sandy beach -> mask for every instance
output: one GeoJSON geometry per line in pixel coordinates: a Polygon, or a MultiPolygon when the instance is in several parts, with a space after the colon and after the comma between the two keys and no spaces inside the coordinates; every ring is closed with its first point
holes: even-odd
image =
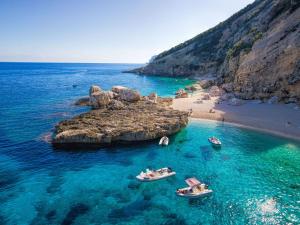
{"type": "Polygon", "coordinates": [[[213,97],[209,100],[202,100],[202,97],[207,93],[203,91],[199,91],[192,94],[189,94],[189,98],[182,98],[174,99],[172,107],[179,110],[190,111],[192,118],[215,120],[233,123],[249,128],[259,130],[294,139],[300,140],[300,107],[294,104],[279,104],[281,103],[273,104],[263,103],[253,100],[243,101],[243,104],[239,105],[230,105],[228,101],[219,101],[219,97],[213,97]]]}

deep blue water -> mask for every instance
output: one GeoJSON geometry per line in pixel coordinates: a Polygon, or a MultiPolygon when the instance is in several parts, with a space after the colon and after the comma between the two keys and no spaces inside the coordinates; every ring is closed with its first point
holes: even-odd
{"type": "Polygon", "coordinates": [[[0,63],[0,224],[217,224],[300,224],[300,143],[278,137],[243,129],[230,125],[215,122],[199,121],[191,121],[187,127],[171,138],[171,144],[165,148],[161,148],[155,143],[148,143],[132,146],[124,146],[94,150],[68,151],[53,148],[45,141],[56,123],[86,110],[88,108],[72,106],[74,100],[87,94],[89,85],[96,84],[107,90],[114,85],[123,85],[139,89],[144,95],[154,91],[166,96],[171,95],[179,88],[192,82],[185,79],[177,79],[139,76],[132,74],[122,74],[121,71],[133,68],[139,65],[107,64],[70,64],[0,63]],[[177,188],[185,186],[184,179],[191,176],[195,176],[210,185],[214,192],[211,196],[197,200],[180,199],[174,192],[177,188]],[[149,167],[158,168],[170,165],[177,173],[176,177],[152,183],[139,183],[134,178],[141,170],[149,167]],[[219,150],[212,148],[207,142],[207,136],[218,135],[223,140],[223,147],[219,150]]]}

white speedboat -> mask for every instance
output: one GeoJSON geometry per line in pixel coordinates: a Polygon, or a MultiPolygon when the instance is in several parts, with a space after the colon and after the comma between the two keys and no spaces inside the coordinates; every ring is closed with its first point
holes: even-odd
{"type": "Polygon", "coordinates": [[[208,189],[207,185],[206,185],[203,183],[202,183],[195,178],[189,178],[184,181],[189,185],[189,187],[178,189],[176,192],[177,195],[181,197],[192,198],[196,198],[207,195],[213,192],[212,190],[208,189]]]}
{"type": "Polygon", "coordinates": [[[166,168],[162,168],[157,170],[151,170],[147,169],[146,172],[144,172],[142,171],[136,178],[141,181],[146,182],[154,181],[166,178],[172,176],[174,176],[176,173],[171,168],[167,167],[166,168]]]}
{"type": "Polygon", "coordinates": [[[162,145],[167,146],[169,143],[169,138],[165,136],[161,138],[159,142],[159,145],[162,145]]]}
{"type": "Polygon", "coordinates": [[[209,139],[208,137],[208,140],[213,146],[220,147],[222,143],[221,142],[218,138],[214,137],[210,137],[209,139]]]}

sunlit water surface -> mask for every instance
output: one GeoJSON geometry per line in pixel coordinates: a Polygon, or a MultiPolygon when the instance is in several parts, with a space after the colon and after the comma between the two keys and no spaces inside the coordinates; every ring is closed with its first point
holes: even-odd
{"type": "Polygon", "coordinates": [[[123,85],[139,89],[145,94],[155,91],[164,96],[172,95],[177,89],[191,83],[190,80],[139,76],[131,74],[121,74],[122,70],[133,68],[138,65],[106,64],[12,64],[0,63],[0,224],[160,224],[300,224],[300,143],[220,123],[193,120],[186,128],[171,138],[171,144],[163,148],[159,147],[156,142],[130,146],[123,146],[93,150],[69,151],[54,149],[46,141],[52,129],[57,122],[87,110],[87,108],[76,107],[71,104],[80,96],[86,95],[90,84],[98,84],[104,89],[108,89],[113,85],[123,85]],[[175,195],[175,189],[186,186],[183,179],[194,176],[209,185],[214,192],[210,196],[196,200],[181,199],[175,195]],[[145,168],[161,168],[169,165],[178,173],[175,177],[151,183],[139,183],[134,177],[145,168]],[[211,134],[221,138],[223,145],[221,149],[213,149],[206,140],[211,134]]]}

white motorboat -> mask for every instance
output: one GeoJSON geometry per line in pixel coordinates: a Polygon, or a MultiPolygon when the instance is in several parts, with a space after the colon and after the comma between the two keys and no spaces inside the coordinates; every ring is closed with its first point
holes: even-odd
{"type": "Polygon", "coordinates": [[[177,195],[181,197],[192,198],[196,198],[207,195],[213,192],[212,190],[208,189],[207,185],[206,185],[203,183],[202,183],[195,178],[189,178],[184,181],[189,185],[189,187],[178,189],[176,192],[177,195]]]}
{"type": "Polygon", "coordinates": [[[221,142],[218,138],[214,137],[210,137],[209,139],[208,137],[208,140],[212,145],[216,147],[220,147],[222,143],[221,142]]]}
{"type": "Polygon", "coordinates": [[[151,170],[147,169],[146,172],[143,172],[143,171],[137,176],[135,177],[139,180],[145,182],[154,181],[166,178],[172,176],[174,176],[176,173],[171,168],[167,167],[166,168],[162,168],[157,170],[151,170]]]}
{"type": "Polygon", "coordinates": [[[169,143],[169,138],[165,136],[161,138],[159,142],[159,145],[162,145],[167,146],[169,143]]]}

